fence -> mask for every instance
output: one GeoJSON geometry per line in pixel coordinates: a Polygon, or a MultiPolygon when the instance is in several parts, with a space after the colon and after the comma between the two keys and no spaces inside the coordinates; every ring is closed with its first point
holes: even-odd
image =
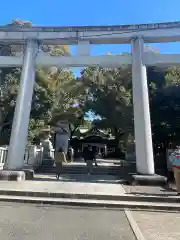
{"type": "MultiPolygon", "coordinates": [[[[28,146],[26,149],[24,157],[24,167],[29,166],[35,169],[41,166],[44,158],[43,147],[39,146],[35,146],[33,144],[32,146],[28,146]]],[[[7,161],[8,146],[0,146],[0,170],[2,170],[7,161]]],[[[50,154],[50,156],[54,158],[54,149],[52,149],[49,154],[50,154]]]]}
{"type": "Polygon", "coordinates": [[[41,146],[37,146],[31,145],[33,146],[28,146],[25,152],[24,159],[24,167],[29,166],[35,169],[42,165],[43,157],[43,148],[41,146]]]}
{"type": "Polygon", "coordinates": [[[7,159],[8,147],[7,146],[4,146],[0,147],[0,170],[2,170],[5,164],[7,159]]]}

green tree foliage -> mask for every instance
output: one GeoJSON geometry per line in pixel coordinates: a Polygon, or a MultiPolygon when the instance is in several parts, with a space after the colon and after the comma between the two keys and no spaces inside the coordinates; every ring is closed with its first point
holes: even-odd
{"type": "MultiPolygon", "coordinates": [[[[81,78],[87,88],[86,105],[86,111],[91,111],[100,116],[101,120],[96,120],[95,123],[99,128],[108,129],[116,137],[117,141],[121,138],[129,133],[133,133],[133,113],[131,75],[131,69],[127,67],[122,67],[117,69],[88,68],[83,71],[81,78]]],[[[149,93],[151,117],[153,139],[154,143],[166,145],[170,142],[178,142],[180,138],[180,126],[179,122],[180,116],[180,99],[179,95],[180,89],[180,70],[178,67],[172,68],[166,68],[149,67],[147,70],[149,93]]]]}
{"type": "MultiPolygon", "coordinates": [[[[5,75],[5,79],[3,79],[1,86],[3,96],[1,100],[1,111],[0,120],[1,140],[1,144],[8,144],[12,123],[17,96],[19,88],[20,76],[21,72],[20,69],[13,69],[9,73],[5,75]]],[[[34,94],[33,94],[31,111],[29,129],[29,140],[31,141],[33,138],[33,132],[35,136],[40,131],[40,127],[46,126],[52,117],[51,111],[53,102],[53,94],[46,87],[41,84],[42,80],[42,77],[37,70],[36,75],[36,81],[34,89],[34,94]],[[32,132],[30,131],[32,126],[32,132]],[[37,128],[35,127],[37,123],[37,128]]]]}
{"type": "Polygon", "coordinates": [[[52,112],[52,117],[51,124],[55,124],[59,121],[68,121],[70,125],[71,132],[71,136],[74,136],[73,135],[76,130],[84,121],[84,100],[85,102],[84,93],[84,86],[82,82],[74,79],[74,76],[71,71],[67,70],[68,71],[63,71],[59,68],[57,71],[52,74],[49,80],[49,88],[53,91],[54,95],[54,102],[52,112]]]}
{"type": "Polygon", "coordinates": [[[0,114],[0,136],[1,134],[0,140],[0,144],[7,144],[9,139],[11,126],[12,124],[13,117],[15,104],[16,102],[16,98],[18,90],[19,78],[19,71],[18,69],[14,69],[9,73],[7,73],[3,75],[3,79],[1,76],[1,95],[0,114]]]}
{"type": "Polygon", "coordinates": [[[81,79],[87,87],[86,108],[87,112],[89,110],[93,112],[101,117],[101,119],[96,121],[97,127],[104,129],[108,129],[116,138],[118,145],[121,136],[128,132],[132,130],[132,97],[131,76],[131,72],[128,67],[123,67],[115,69],[105,69],[99,67],[95,68],[89,68],[85,69],[82,73],[81,79]]]}
{"type": "Polygon", "coordinates": [[[84,120],[83,124],[79,127],[87,128],[88,130],[92,128],[93,124],[94,123],[90,120],[84,120]]]}
{"type": "Polygon", "coordinates": [[[180,144],[180,122],[179,124],[180,116],[180,94],[179,96],[180,88],[180,70],[177,66],[173,68],[169,69],[164,73],[164,78],[163,83],[160,88],[155,88],[152,94],[151,103],[151,116],[152,122],[153,138],[154,142],[159,144],[161,143],[167,147],[170,142],[180,144]]]}
{"type": "MultiPolygon", "coordinates": [[[[51,68],[36,68],[36,79],[33,96],[29,127],[29,141],[31,142],[41,131],[45,127],[50,124],[54,124],[59,121],[64,120],[68,121],[71,125],[72,131],[83,122],[83,117],[84,115],[82,106],[84,101],[82,84],[75,80],[73,73],[69,69],[63,70],[55,67],[51,68]]],[[[1,144],[8,144],[13,117],[20,80],[21,69],[6,68],[1,70],[1,90],[3,94],[3,99],[1,99],[0,129],[2,134],[0,134],[6,138],[1,137],[1,144]]],[[[56,56],[69,55],[69,51],[67,46],[39,46],[42,54],[56,56]]],[[[9,56],[16,55],[23,52],[23,46],[4,46],[0,46],[1,55],[9,56]]],[[[13,20],[9,27],[31,27],[33,23],[19,20],[13,20]]]]}

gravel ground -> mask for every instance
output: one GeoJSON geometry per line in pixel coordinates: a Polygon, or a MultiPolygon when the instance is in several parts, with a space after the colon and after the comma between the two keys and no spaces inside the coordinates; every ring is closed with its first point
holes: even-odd
{"type": "Polygon", "coordinates": [[[70,208],[64,207],[28,204],[10,203],[0,203],[0,210],[1,214],[0,223],[0,233],[1,239],[6,240],[57,240],[61,239],[68,240],[111,240],[121,239],[126,240],[135,240],[134,236],[124,213],[124,211],[87,208],[70,208]]]}

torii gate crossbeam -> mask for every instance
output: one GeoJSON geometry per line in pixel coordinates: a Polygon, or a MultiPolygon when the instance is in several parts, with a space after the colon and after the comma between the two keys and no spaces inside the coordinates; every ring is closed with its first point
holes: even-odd
{"type": "MultiPolygon", "coordinates": [[[[108,55],[102,56],[62,56],[63,57],[55,56],[37,56],[35,60],[35,64],[38,66],[43,67],[51,66],[55,67],[64,68],[83,67],[92,66],[96,66],[98,65],[102,67],[109,67],[113,68],[118,67],[121,65],[132,65],[132,57],[130,53],[129,55],[107,56],[108,55]]],[[[180,65],[180,54],[155,54],[152,52],[147,52],[143,53],[143,64],[147,66],[163,66],[176,65],[180,65]]],[[[21,67],[23,64],[23,57],[9,56],[0,56],[0,67],[21,67]]]]}
{"type": "Polygon", "coordinates": [[[170,22],[168,23],[142,24],[136,25],[130,25],[108,26],[89,26],[49,27],[20,27],[12,25],[13,26],[0,26],[0,43],[12,43],[16,44],[21,43],[25,43],[29,39],[35,39],[43,44],[55,45],[59,44],[66,45],[78,44],[78,41],[84,40],[89,41],[90,44],[123,44],[131,42],[132,38],[137,37],[142,37],[143,35],[144,42],[150,43],[151,42],[173,42],[180,41],[180,22],[170,22]]]}

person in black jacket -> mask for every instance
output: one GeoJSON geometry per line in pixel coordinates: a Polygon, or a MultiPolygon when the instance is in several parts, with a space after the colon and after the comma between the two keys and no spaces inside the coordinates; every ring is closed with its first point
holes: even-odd
{"type": "Polygon", "coordinates": [[[85,147],[84,146],[83,153],[83,157],[86,163],[87,167],[88,175],[92,174],[93,168],[93,163],[94,155],[92,149],[93,148],[89,145],[85,147]]]}
{"type": "Polygon", "coordinates": [[[98,166],[96,159],[97,151],[97,147],[96,146],[92,146],[93,162],[94,162],[96,167],[98,166]]]}

